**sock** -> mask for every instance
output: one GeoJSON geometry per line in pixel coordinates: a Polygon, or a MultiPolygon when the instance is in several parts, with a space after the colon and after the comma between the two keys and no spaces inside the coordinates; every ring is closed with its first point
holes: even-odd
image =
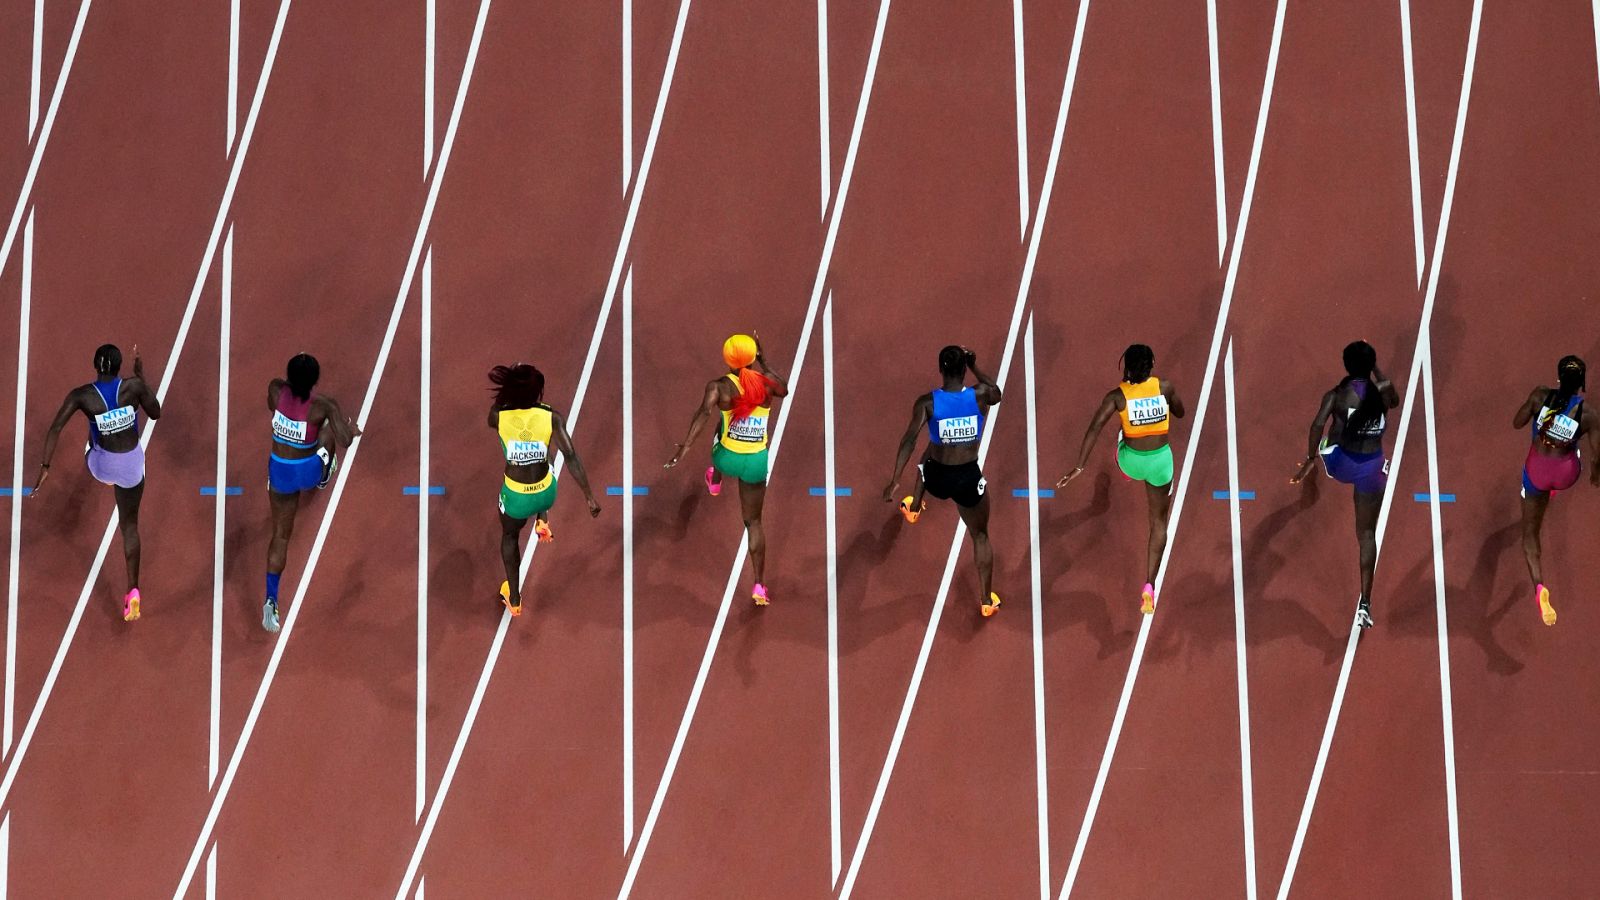
{"type": "Polygon", "coordinates": [[[276,599],[278,595],[280,573],[273,573],[269,572],[266,577],[267,595],[268,599],[276,599]]]}

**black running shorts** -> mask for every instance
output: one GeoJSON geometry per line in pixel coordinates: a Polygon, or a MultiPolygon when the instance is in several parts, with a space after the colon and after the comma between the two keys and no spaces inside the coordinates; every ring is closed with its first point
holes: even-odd
{"type": "Polygon", "coordinates": [[[976,461],[955,465],[946,465],[927,459],[919,467],[927,493],[937,498],[951,500],[960,506],[969,508],[978,505],[985,491],[986,482],[976,461]]]}

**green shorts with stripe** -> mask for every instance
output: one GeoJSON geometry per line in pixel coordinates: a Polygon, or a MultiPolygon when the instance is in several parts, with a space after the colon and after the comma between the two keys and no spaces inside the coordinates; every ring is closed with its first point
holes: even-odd
{"type": "Polygon", "coordinates": [[[736,453],[725,448],[719,443],[713,445],[711,459],[714,468],[725,477],[735,478],[740,481],[753,484],[764,484],[768,476],[769,450],[765,448],[755,453],[736,453]]]}
{"type": "Polygon", "coordinates": [[[547,511],[553,506],[557,496],[557,483],[552,472],[538,484],[530,485],[505,478],[501,487],[499,501],[500,512],[513,519],[525,520],[547,511]]]}
{"type": "Polygon", "coordinates": [[[1145,482],[1155,487],[1161,487],[1170,484],[1173,478],[1173,455],[1169,444],[1153,450],[1139,450],[1119,441],[1117,455],[1118,466],[1129,479],[1145,482]]]}

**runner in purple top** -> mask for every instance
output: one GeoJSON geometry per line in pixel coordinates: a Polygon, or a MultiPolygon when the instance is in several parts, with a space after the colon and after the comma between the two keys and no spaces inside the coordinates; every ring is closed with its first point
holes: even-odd
{"type": "Polygon", "coordinates": [[[59,435],[75,413],[82,413],[89,421],[86,463],[92,477],[114,489],[125,556],[128,590],[121,605],[124,622],[140,618],[140,539],[138,531],[139,508],[144,486],[144,453],[140,440],[139,411],[153,420],[161,417],[161,404],[144,379],[142,362],[135,344],[133,351],[133,378],[121,379],[122,354],[116,346],[107,343],[96,350],[93,362],[97,380],[70,390],[58,410],[46,435],[40,471],[31,493],[37,498],[48,476],[59,435]]]}
{"type": "Polygon", "coordinates": [[[1361,628],[1371,628],[1370,602],[1377,551],[1375,530],[1388,480],[1389,463],[1384,454],[1382,441],[1386,426],[1386,411],[1399,405],[1399,397],[1392,383],[1377,369],[1375,349],[1365,341],[1354,341],[1343,350],[1343,361],[1348,375],[1324,396],[1309,431],[1308,452],[1289,481],[1300,484],[1319,458],[1328,477],[1353,487],[1361,588],[1356,619],[1361,628]]]}

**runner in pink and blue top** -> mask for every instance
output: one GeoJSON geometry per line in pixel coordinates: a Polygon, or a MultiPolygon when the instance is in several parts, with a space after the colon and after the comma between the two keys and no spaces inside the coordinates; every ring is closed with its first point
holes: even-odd
{"type": "Polygon", "coordinates": [[[82,413],[90,422],[85,455],[88,470],[96,480],[113,487],[125,557],[128,589],[121,604],[124,622],[140,618],[140,539],[138,530],[139,510],[144,487],[144,453],[140,438],[139,415],[141,411],[153,421],[161,416],[161,403],[143,378],[143,368],[136,344],[133,349],[133,376],[124,380],[120,375],[122,355],[118,347],[107,343],[96,350],[93,361],[96,381],[71,390],[58,410],[45,439],[41,469],[31,492],[37,497],[47,478],[60,433],[76,413],[82,413]]]}

